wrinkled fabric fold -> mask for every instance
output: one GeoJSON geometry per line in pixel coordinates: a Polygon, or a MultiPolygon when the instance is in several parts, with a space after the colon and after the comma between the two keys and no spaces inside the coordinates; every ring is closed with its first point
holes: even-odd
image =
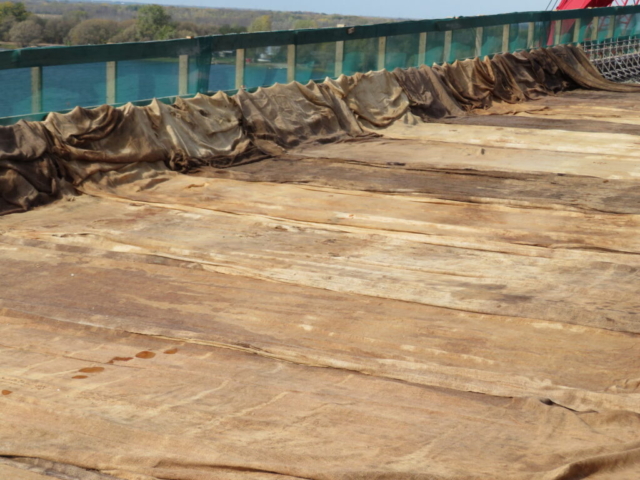
{"type": "Polygon", "coordinates": [[[486,113],[516,113],[513,105],[576,88],[596,89],[617,92],[638,91],[638,86],[616,84],[603,78],[580,49],[574,46],[555,47],[460,61],[449,64],[363,73],[326,80],[322,83],[276,85],[251,92],[241,90],[232,98],[221,92],[208,96],[199,94],[190,99],[178,98],[172,106],[155,100],[143,107],[128,104],[118,108],[105,105],[92,109],[77,107],[68,114],[51,113],[44,122],[23,122],[0,130],[0,214],[23,211],[58,198],[63,181],[76,186],[97,173],[113,171],[133,164],[162,163],[170,170],[187,173],[206,167],[226,168],[275,156],[303,143],[326,143],[362,139],[383,133],[393,124],[410,125],[453,117],[486,113]]]}

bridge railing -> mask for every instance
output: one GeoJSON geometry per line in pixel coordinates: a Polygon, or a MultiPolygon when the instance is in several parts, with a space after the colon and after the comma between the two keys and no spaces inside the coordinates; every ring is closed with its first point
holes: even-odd
{"type": "Polygon", "coordinates": [[[0,52],[0,83],[4,86],[0,106],[0,124],[11,124],[22,118],[39,121],[52,111],[67,111],[76,106],[119,105],[130,102],[143,106],[153,98],[172,103],[176,97],[221,91],[232,92],[242,87],[248,89],[296,80],[302,82],[385,68],[390,69],[446,62],[474,57],[561,44],[609,40],[640,35],[640,5],[581,10],[530,12],[486,16],[414,21],[347,27],[222,35],[163,41],[100,45],[31,48],[0,52]]]}

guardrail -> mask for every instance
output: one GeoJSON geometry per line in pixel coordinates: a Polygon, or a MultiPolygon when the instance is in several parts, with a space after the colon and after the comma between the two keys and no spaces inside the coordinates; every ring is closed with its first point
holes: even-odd
{"type": "Polygon", "coordinates": [[[579,10],[531,12],[434,20],[412,21],[363,26],[222,35],[165,41],[102,45],[31,48],[0,52],[0,81],[4,86],[4,98],[0,100],[0,124],[11,124],[20,119],[41,120],[51,111],[67,111],[76,106],[119,105],[130,102],[143,106],[154,97],[170,104],[178,96],[188,97],[200,93],[208,94],[220,90],[231,92],[243,87],[248,89],[296,80],[302,82],[385,68],[389,69],[448,62],[473,57],[561,44],[628,37],[640,34],[640,5],[579,10]]]}

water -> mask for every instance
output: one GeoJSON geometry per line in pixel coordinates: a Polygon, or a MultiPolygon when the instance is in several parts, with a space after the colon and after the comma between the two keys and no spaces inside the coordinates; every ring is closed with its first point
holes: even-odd
{"type": "MultiPolygon", "coordinates": [[[[106,103],[106,63],[101,63],[44,67],[42,72],[43,92],[43,111],[55,111],[68,110],[78,106],[96,106],[106,103]]],[[[176,58],[117,62],[117,103],[139,100],[177,95],[179,66],[176,58]]],[[[22,115],[31,113],[31,68],[0,70],[0,83],[3,93],[0,99],[0,117],[22,115]]],[[[286,82],[286,66],[279,64],[247,64],[245,68],[245,84],[247,88],[286,82]]],[[[235,89],[235,63],[230,64],[212,64],[210,69],[209,90],[212,91],[235,89]]],[[[194,93],[197,85],[197,71],[193,62],[190,68],[188,92],[194,93]]]]}

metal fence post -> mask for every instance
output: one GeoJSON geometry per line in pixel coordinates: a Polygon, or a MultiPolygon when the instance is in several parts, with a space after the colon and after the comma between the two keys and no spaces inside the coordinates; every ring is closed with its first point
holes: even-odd
{"type": "Polygon", "coordinates": [[[106,104],[113,104],[117,103],[117,61],[106,62],[106,104]]]}
{"type": "Polygon", "coordinates": [[[343,72],[344,55],[344,51],[345,41],[336,41],[336,47],[335,64],[334,71],[335,77],[339,77],[343,72]]]}
{"type": "Polygon", "coordinates": [[[450,30],[445,32],[444,39],[443,58],[443,62],[447,63],[450,61],[451,53],[452,35],[452,31],[450,30]]]}
{"type": "Polygon", "coordinates": [[[386,46],[386,37],[379,37],[378,48],[377,70],[381,70],[385,68],[386,46]]]}
{"type": "Polygon", "coordinates": [[[503,26],[502,45],[502,52],[509,52],[510,50],[509,40],[510,32],[510,24],[506,24],[503,26]]]}
{"type": "Polygon", "coordinates": [[[42,67],[39,66],[31,68],[31,113],[39,113],[43,111],[43,100],[42,89],[43,85],[42,80],[42,67]]]}
{"type": "Polygon", "coordinates": [[[483,27],[478,27],[476,28],[475,49],[475,56],[477,57],[481,57],[482,55],[483,29],[484,31],[483,27]]]}
{"type": "Polygon", "coordinates": [[[295,82],[296,68],[296,44],[287,45],[287,83],[295,82]]]}
{"type": "Polygon", "coordinates": [[[418,56],[418,60],[417,64],[418,66],[426,64],[426,56],[427,36],[427,32],[423,32],[419,34],[418,56]]]}
{"type": "Polygon", "coordinates": [[[534,48],[535,28],[535,22],[530,22],[529,21],[528,26],[527,48],[527,49],[531,49],[534,48]]]}
{"type": "Polygon", "coordinates": [[[245,57],[245,49],[236,49],[236,57],[235,80],[235,85],[236,89],[240,89],[244,84],[245,57]]]}
{"type": "Polygon", "coordinates": [[[561,38],[562,22],[561,20],[557,20],[553,22],[554,28],[554,45],[559,45],[561,42],[561,38]]]}
{"type": "Polygon", "coordinates": [[[179,55],[179,68],[178,95],[184,95],[188,94],[189,67],[189,55],[179,55]]]}

